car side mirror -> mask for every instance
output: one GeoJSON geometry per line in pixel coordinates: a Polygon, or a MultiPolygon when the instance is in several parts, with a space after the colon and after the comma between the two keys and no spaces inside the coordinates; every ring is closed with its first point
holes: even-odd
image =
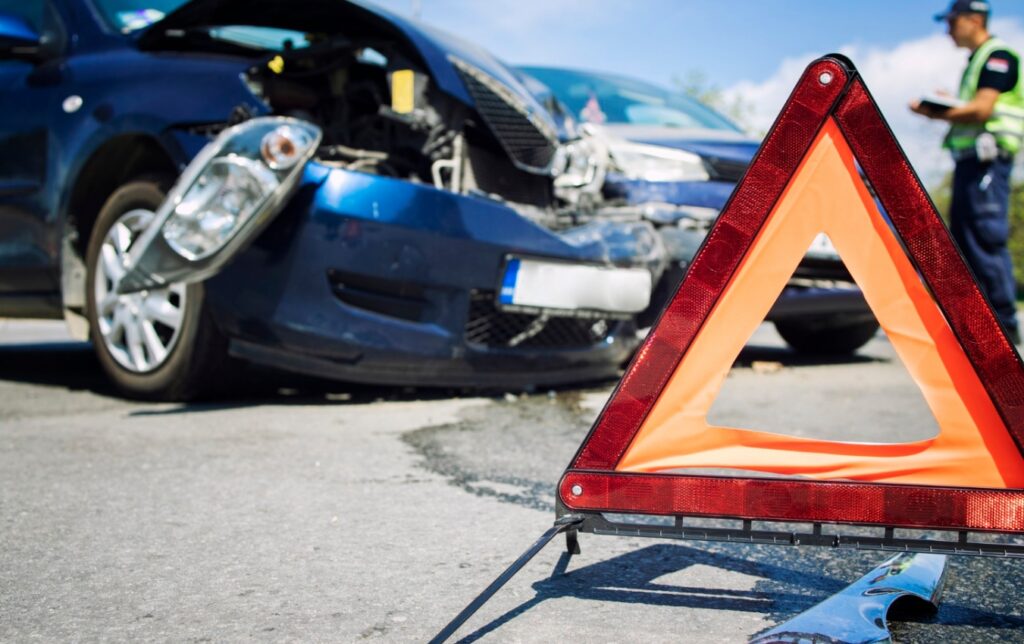
{"type": "Polygon", "coordinates": [[[46,48],[46,38],[40,34],[21,17],[5,12],[0,12],[0,59],[17,59],[35,61],[42,57],[46,48]]]}

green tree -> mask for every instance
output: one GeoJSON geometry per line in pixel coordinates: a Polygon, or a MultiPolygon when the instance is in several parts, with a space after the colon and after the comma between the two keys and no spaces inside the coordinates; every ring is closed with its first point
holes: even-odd
{"type": "Polygon", "coordinates": [[[929,191],[931,197],[936,206],[938,211],[944,222],[948,225],[952,191],[952,172],[945,174],[940,182],[929,191]]]}
{"type": "Polygon", "coordinates": [[[1014,267],[1015,278],[1017,283],[1018,294],[1021,294],[1024,283],[1024,181],[1014,181],[1011,190],[1009,215],[1010,231],[1009,247],[1014,267]]]}

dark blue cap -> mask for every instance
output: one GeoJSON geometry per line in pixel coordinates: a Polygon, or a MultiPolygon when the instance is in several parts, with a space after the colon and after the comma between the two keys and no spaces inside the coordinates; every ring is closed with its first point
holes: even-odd
{"type": "Polygon", "coordinates": [[[943,21],[954,15],[968,13],[972,13],[988,15],[991,11],[990,1],[986,0],[953,0],[946,12],[935,15],[935,21],[943,21]]]}

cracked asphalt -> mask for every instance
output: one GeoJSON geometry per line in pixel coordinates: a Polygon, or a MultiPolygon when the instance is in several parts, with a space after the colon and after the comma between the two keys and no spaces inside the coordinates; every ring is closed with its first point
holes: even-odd
{"type": "MultiPolygon", "coordinates": [[[[614,385],[476,398],[432,391],[269,381],[228,400],[192,405],[139,403],[118,399],[104,382],[87,345],[68,341],[58,324],[0,320],[0,641],[283,641],[427,641],[552,523],[555,484],[614,385]]],[[[583,553],[566,562],[560,541],[548,547],[456,634],[460,641],[743,641],[836,593],[886,558],[883,553],[581,536],[583,553]]],[[[831,438],[857,436],[864,440],[907,440],[935,433],[935,422],[884,337],[875,340],[855,359],[837,362],[808,361],[789,352],[766,325],[743,352],[710,416],[715,421],[831,438]]],[[[1024,641],[1024,560],[954,558],[940,610],[893,622],[893,635],[900,642],[1024,641]]]]}

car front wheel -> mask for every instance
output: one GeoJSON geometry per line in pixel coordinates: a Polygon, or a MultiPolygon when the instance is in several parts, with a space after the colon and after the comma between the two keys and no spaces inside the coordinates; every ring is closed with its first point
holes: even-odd
{"type": "Polygon", "coordinates": [[[163,201],[169,180],[152,179],[133,181],[122,186],[110,196],[99,213],[87,250],[87,299],[91,338],[101,366],[123,393],[133,397],[164,400],[186,400],[208,393],[226,364],[226,343],[213,324],[204,305],[203,284],[172,284],[164,288],[121,294],[115,291],[124,273],[129,249],[154,218],[156,210],[163,201]]]}
{"type": "Polygon", "coordinates": [[[823,317],[805,317],[781,319],[774,322],[776,329],[782,338],[792,347],[798,351],[811,354],[842,355],[855,352],[874,337],[879,328],[878,322],[872,317],[821,316],[823,317]]]}

